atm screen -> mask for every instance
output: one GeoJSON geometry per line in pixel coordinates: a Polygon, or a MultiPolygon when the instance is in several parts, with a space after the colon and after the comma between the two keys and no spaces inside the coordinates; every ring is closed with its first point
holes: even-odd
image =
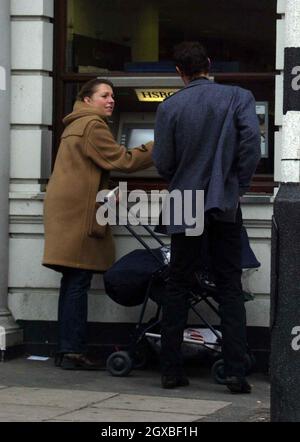
{"type": "Polygon", "coordinates": [[[155,140],[154,139],[154,129],[146,128],[136,128],[130,130],[128,135],[127,146],[128,148],[132,148],[138,146],[142,144],[146,144],[147,142],[155,140]]]}
{"type": "Polygon", "coordinates": [[[122,131],[121,140],[121,144],[125,145],[128,149],[139,146],[147,143],[154,140],[154,124],[146,124],[142,125],[136,124],[125,124],[122,131]]]}

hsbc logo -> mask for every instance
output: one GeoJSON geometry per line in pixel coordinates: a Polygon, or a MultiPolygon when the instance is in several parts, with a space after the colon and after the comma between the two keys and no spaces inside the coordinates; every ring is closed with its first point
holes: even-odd
{"type": "Polygon", "coordinates": [[[173,89],[167,88],[165,89],[135,89],[135,91],[139,101],[157,102],[161,102],[175,93],[180,89],[173,89]]]}

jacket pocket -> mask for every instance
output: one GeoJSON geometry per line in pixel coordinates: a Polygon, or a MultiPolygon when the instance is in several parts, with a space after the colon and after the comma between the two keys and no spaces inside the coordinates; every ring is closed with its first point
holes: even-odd
{"type": "Polygon", "coordinates": [[[104,238],[107,228],[107,223],[106,225],[102,225],[98,224],[96,216],[97,212],[97,210],[101,207],[101,203],[96,202],[93,210],[91,216],[89,224],[88,233],[89,236],[92,237],[100,238],[104,238]]]}

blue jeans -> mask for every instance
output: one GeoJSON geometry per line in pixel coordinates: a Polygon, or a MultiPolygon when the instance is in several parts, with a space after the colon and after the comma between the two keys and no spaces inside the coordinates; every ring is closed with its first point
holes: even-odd
{"type": "Polygon", "coordinates": [[[58,309],[58,322],[59,328],[58,351],[64,353],[72,352],[77,353],[81,353],[86,351],[87,343],[87,315],[88,293],[91,283],[93,272],[88,270],[70,268],[64,267],[62,270],[62,276],[60,289],[58,309]]]}

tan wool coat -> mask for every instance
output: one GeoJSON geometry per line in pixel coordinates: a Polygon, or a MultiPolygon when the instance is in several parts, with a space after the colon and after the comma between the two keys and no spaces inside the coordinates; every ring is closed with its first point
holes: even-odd
{"type": "Polygon", "coordinates": [[[114,263],[114,245],[111,231],[109,226],[98,226],[96,219],[96,196],[99,190],[108,189],[109,171],[132,172],[147,168],[152,165],[151,153],[153,142],[129,151],[123,146],[117,144],[106,122],[96,109],[82,102],[77,101],[74,106],[73,112],[64,119],[65,129],[62,135],[54,169],[47,188],[44,207],[45,246],[44,250],[43,265],[58,270],[63,266],[90,270],[98,272],[107,270],[114,263]]]}

